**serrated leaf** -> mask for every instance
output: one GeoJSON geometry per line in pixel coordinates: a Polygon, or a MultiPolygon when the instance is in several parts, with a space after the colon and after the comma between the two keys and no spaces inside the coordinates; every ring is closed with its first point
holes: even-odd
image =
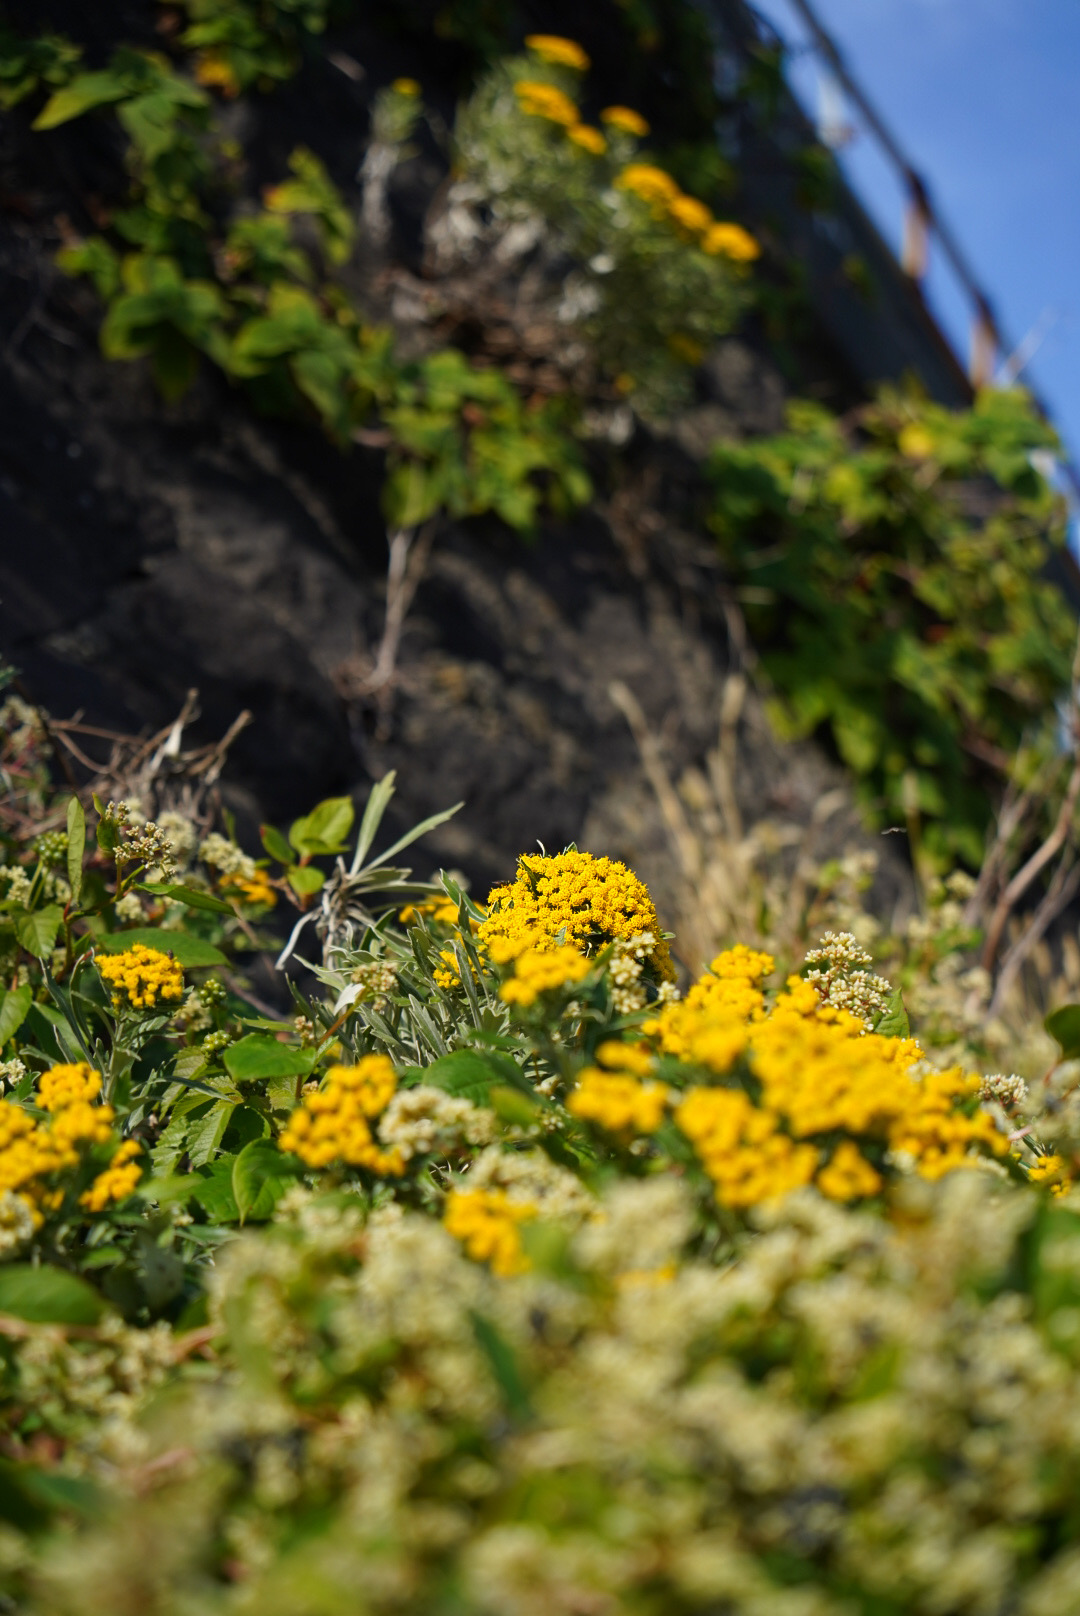
{"type": "Polygon", "coordinates": [[[6,991],[0,1001],[0,1047],[19,1030],[28,1013],[33,1000],[33,991],[29,984],[6,991]]]}
{"type": "Polygon", "coordinates": [[[156,883],[141,883],[138,889],[152,895],[171,899],[182,903],[191,908],[228,914],[234,914],[232,906],[211,893],[182,884],[156,883]]]}
{"type": "Polygon", "coordinates": [[[68,881],[71,889],[72,903],[78,903],[81,891],[86,834],[85,814],[79,799],[73,796],[68,803],[67,814],[68,843],[66,857],[68,881]]]}
{"type": "Polygon", "coordinates": [[[194,1167],[206,1166],[217,1153],[233,1115],[237,1108],[236,1103],[222,1100],[212,1103],[207,1113],[195,1122],[187,1136],[187,1152],[194,1167]]]}
{"type": "Polygon", "coordinates": [[[22,947],[40,959],[46,958],[52,952],[63,917],[62,909],[56,905],[48,905],[38,910],[17,915],[14,920],[15,934],[22,947]]]}
{"type": "Polygon", "coordinates": [[[95,946],[106,952],[120,952],[139,943],[171,954],[183,968],[227,964],[227,958],[219,949],[200,938],[193,937],[186,933],[160,928],[144,927],[120,933],[109,934],[95,939],[95,946]]]}
{"type": "Polygon", "coordinates": [[[48,1265],[14,1264],[0,1267],[0,1312],[31,1322],[73,1325],[93,1325],[100,1319],[104,1304],[97,1292],[83,1280],[64,1270],[48,1265]]]}
{"type": "Polygon", "coordinates": [[[224,1051],[223,1062],[231,1077],[237,1082],[269,1078],[305,1075],[311,1071],[316,1057],[315,1052],[282,1043],[273,1037],[252,1033],[239,1040],[224,1051]]]}
{"type": "Polygon", "coordinates": [[[277,1202],[295,1181],[302,1168],[301,1163],[286,1155],[270,1139],[255,1139],[242,1149],[233,1163],[231,1185],[241,1224],[250,1219],[265,1219],[271,1215],[277,1202]]]}
{"type": "Polygon", "coordinates": [[[1062,1051],[1062,1060],[1070,1060],[1080,1058],[1080,1004],[1071,1004],[1060,1007],[1045,1018],[1044,1028],[1059,1045],[1062,1051]]]}

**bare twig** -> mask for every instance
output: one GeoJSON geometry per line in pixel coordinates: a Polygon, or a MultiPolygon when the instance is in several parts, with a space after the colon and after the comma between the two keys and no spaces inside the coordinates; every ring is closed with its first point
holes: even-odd
{"type": "Polygon", "coordinates": [[[1041,845],[1029,858],[1005,888],[991,917],[982,951],[981,962],[985,970],[992,968],[1009,914],[1039,874],[1053,859],[1064,845],[1071,829],[1080,790],[1080,750],[1076,751],[1067,787],[1053,829],[1041,845]]]}
{"type": "Polygon", "coordinates": [[[1004,1003],[1018,974],[1035,945],[1080,888],[1080,866],[1074,863],[1071,853],[1066,853],[1058,867],[1049,886],[1022,935],[1005,956],[996,980],[993,995],[987,1011],[987,1020],[993,1020],[1004,1003]]]}

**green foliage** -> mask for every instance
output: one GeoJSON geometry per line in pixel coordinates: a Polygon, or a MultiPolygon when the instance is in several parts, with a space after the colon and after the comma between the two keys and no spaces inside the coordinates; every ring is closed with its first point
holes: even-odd
{"type": "Polygon", "coordinates": [[[200,83],[220,89],[229,98],[255,87],[265,90],[295,75],[312,40],[324,33],[334,0],[180,0],[189,22],[179,37],[184,46],[196,52],[195,75],[200,83]]]}
{"type": "Polygon", "coordinates": [[[718,445],[712,459],[714,529],[738,587],[776,697],[775,714],[787,734],[827,733],[863,787],[864,799],[880,821],[925,827],[925,851],[938,864],[958,857],[977,866],[989,811],[986,770],[1007,774],[1020,743],[1045,741],[1052,730],[1054,701],[1068,686],[1074,629],[1065,601],[1044,570],[1063,537],[1062,507],[1032,463],[1033,451],[1053,449],[1056,441],[1019,391],[982,393],[970,411],[955,412],[888,390],[853,419],[839,421],[815,405],[794,406],[786,434],[740,446],[718,445]]]}
{"type": "Polygon", "coordinates": [[[66,83],[80,60],[82,50],[63,37],[45,34],[37,39],[22,39],[6,26],[0,25],[0,109],[9,110],[30,97],[41,87],[58,88],[66,83]]]}

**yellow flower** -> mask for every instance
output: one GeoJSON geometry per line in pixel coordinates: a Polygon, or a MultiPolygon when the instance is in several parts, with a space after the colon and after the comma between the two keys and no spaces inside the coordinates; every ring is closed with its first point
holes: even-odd
{"type": "Polygon", "coordinates": [[[408,77],[399,77],[392,82],[391,89],[397,94],[409,98],[418,98],[421,93],[421,86],[415,79],[408,77]]]}
{"type": "Polygon", "coordinates": [[[651,1052],[644,1043],[626,1043],[612,1038],[601,1043],[596,1050],[596,1058],[600,1065],[611,1070],[630,1072],[639,1077],[646,1077],[652,1072],[655,1063],[651,1052]]]}
{"type": "Polygon", "coordinates": [[[92,1212],[102,1212],[108,1205],[122,1201],[134,1191],[143,1172],[136,1159],[141,1152],[137,1141],[129,1140],[122,1143],[114,1155],[108,1168],[95,1177],[90,1187],[80,1198],[80,1204],[92,1212]]]}
{"type": "Polygon", "coordinates": [[[934,454],[936,445],[934,439],[924,426],[916,422],[910,422],[902,428],[898,438],[898,446],[902,454],[911,459],[922,460],[928,459],[934,454]]]}
{"type": "Polygon", "coordinates": [[[680,195],[679,187],[673,178],[666,172],[651,164],[631,164],[622,170],[615,183],[618,188],[630,191],[648,203],[668,205],[680,195]]]}
{"type": "Polygon", "coordinates": [[[594,1067],[583,1070],[577,1086],[567,1099],[567,1108],[574,1117],[593,1122],[612,1133],[643,1135],[655,1133],[663,1118],[669,1095],[668,1085],[658,1082],[644,1082],[626,1072],[606,1072],[594,1067]]]}
{"type": "Polygon", "coordinates": [[[607,143],[601,131],[592,126],[581,123],[577,123],[567,130],[568,139],[594,155],[601,155],[607,150],[607,143]]]}
{"type": "Polygon", "coordinates": [[[531,948],[517,957],[514,977],[501,986],[500,995],[505,1002],[529,1006],[542,994],[581,980],[588,974],[590,967],[589,959],[573,944],[566,944],[551,950],[531,948]]]}
{"type": "Polygon", "coordinates": [[[876,1194],[882,1187],[882,1179],[850,1140],[844,1140],[838,1145],[828,1166],[819,1172],[816,1182],[823,1194],[834,1200],[845,1201],[876,1194]]]}
{"type": "Polygon", "coordinates": [[[568,95],[554,86],[542,82],[522,80],[515,83],[514,90],[523,112],[531,116],[537,116],[569,128],[580,123],[580,112],[568,95]]]}
{"type": "Polygon", "coordinates": [[[379,1176],[401,1176],[405,1163],[398,1150],[384,1151],[373,1134],[368,1121],[382,1114],[396,1090],[397,1077],[390,1059],[384,1055],[365,1055],[356,1066],[330,1066],[320,1089],[306,1097],[292,1115],[279,1140],[280,1149],[294,1153],[310,1167],[321,1168],[336,1162],[362,1167],[379,1176]]]}
{"type": "Polygon", "coordinates": [[[488,901],[488,913],[478,932],[478,941],[496,963],[506,963],[531,950],[552,953],[562,942],[573,943],[586,952],[602,948],[612,941],[650,936],[646,957],[660,980],[672,980],[675,974],[652,900],[644,883],[621,862],[572,850],[557,855],[521,856],[515,881],[492,889],[488,901]]]}
{"type": "Polygon", "coordinates": [[[101,1091],[102,1081],[101,1074],[90,1067],[88,1063],[83,1062],[75,1064],[64,1064],[53,1066],[38,1079],[36,1102],[41,1109],[51,1113],[60,1111],[77,1102],[87,1102],[96,1098],[101,1091]]]}
{"type": "Polygon", "coordinates": [[[672,219],[691,234],[700,235],[707,231],[713,222],[711,210],[697,199],[686,195],[678,195],[672,199],[668,205],[668,212],[672,219]]]}
{"type": "Polygon", "coordinates": [[[488,1262],[496,1275],[507,1277],[525,1271],[529,1265],[522,1249],[519,1224],[536,1217],[537,1209],[535,1203],[512,1199],[505,1190],[497,1188],[478,1188],[470,1190],[455,1190],[448,1193],[443,1221],[448,1233],[464,1244],[467,1254],[475,1261],[488,1262]]]}
{"type": "Polygon", "coordinates": [[[1044,1187],[1049,1187],[1052,1194],[1061,1195],[1071,1187],[1073,1180],[1067,1170],[1064,1158],[1057,1154],[1039,1156],[1028,1169],[1028,1177],[1031,1182],[1044,1187]]]}
{"type": "Polygon", "coordinates": [[[407,925],[417,917],[428,915],[438,923],[456,924],[458,917],[458,906],[448,898],[439,898],[405,906],[399,913],[398,918],[403,925],[407,925]]]}
{"type": "Polygon", "coordinates": [[[526,35],[525,43],[529,50],[549,64],[565,66],[578,71],[586,71],[590,65],[590,59],[582,47],[575,42],[560,36],[541,34],[526,35]]]}
{"type": "Polygon", "coordinates": [[[179,1001],[183,994],[183,972],[172,955],[142,944],[136,944],[122,952],[110,955],[98,955],[96,961],[99,973],[113,989],[112,1002],[114,1009],[153,1009],[159,1000],[179,1001]]]}
{"type": "Polygon", "coordinates": [[[220,50],[206,49],[198,52],[195,61],[194,76],[197,82],[207,88],[218,87],[227,98],[234,98],[240,93],[241,84],[236,72],[227,55],[220,50]]]}
{"type": "Polygon", "coordinates": [[[648,135],[650,127],[647,121],[636,111],[627,107],[616,105],[604,109],[600,115],[602,121],[619,130],[636,137],[642,138],[648,135]]]}
{"type": "Polygon", "coordinates": [[[819,1160],[819,1151],[811,1145],[798,1145],[780,1129],[777,1117],[756,1107],[741,1090],[692,1088],[675,1111],[676,1124],[692,1144],[714,1186],[717,1201],[731,1208],[745,1208],[781,1197],[811,1181],[819,1160]]]}
{"type": "Polygon", "coordinates": [[[277,901],[277,894],[263,871],[257,871],[254,877],[249,878],[238,874],[230,874],[222,877],[219,884],[223,892],[234,891],[246,902],[253,905],[262,905],[273,907],[277,901]]]}
{"type": "Polygon", "coordinates": [[[709,228],[702,242],[703,251],[712,255],[722,255],[738,263],[747,263],[756,260],[761,254],[760,245],[752,235],[739,225],[728,222],[718,222],[709,228]]]}

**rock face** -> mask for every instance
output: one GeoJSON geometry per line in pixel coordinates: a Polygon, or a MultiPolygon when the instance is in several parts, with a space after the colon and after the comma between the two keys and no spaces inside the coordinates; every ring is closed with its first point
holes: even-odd
{"type": "MultiPolygon", "coordinates": [[[[462,869],[481,893],[538,840],[555,849],[571,841],[628,859],[655,885],[661,910],[688,874],[660,776],[705,778],[727,676],[747,657],[712,544],[692,531],[692,454],[712,432],[774,426],[784,392],[772,368],[740,342],[718,349],[704,375],[708,395],[664,443],[635,442],[630,479],[578,520],[549,528],[528,545],[493,523],[442,526],[407,621],[389,714],[351,696],[382,632],[387,539],[378,506],[379,458],[371,451],[343,457],[312,430],[263,424],[225,384],[206,374],[180,405],[163,406],[142,366],[106,363],[97,351],[97,300],[54,270],[58,213],[71,197],[39,172],[28,191],[26,137],[8,133],[0,150],[0,343],[0,646],[36,702],[106,731],[160,726],[175,716],[191,686],[200,691],[202,738],[217,738],[244,707],[255,715],[232,752],[226,789],[248,840],[259,817],[284,822],[326,795],[365,787],[394,767],[400,784],[391,819],[400,827],[462,798],[463,812],[422,845],[415,862],[424,874],[439,862],[462,869]],[[639,737],[612,696],[613,682],[629,691],[639,737]]],[[[746,827],[768,818],[809,824],[816,806],[843,778],[812,746],[778,747],[751,702],[742,716],[734,791],[746,827]]],[[[848,803],[823,825],[819,853],[881,848],[848,803]]],[[[893,855],[879,874],[883,900],[905,900],[907,868],[893,855]]],[[[85,747],[100,756],[108,743],[89,736],[85,747]]]]}

